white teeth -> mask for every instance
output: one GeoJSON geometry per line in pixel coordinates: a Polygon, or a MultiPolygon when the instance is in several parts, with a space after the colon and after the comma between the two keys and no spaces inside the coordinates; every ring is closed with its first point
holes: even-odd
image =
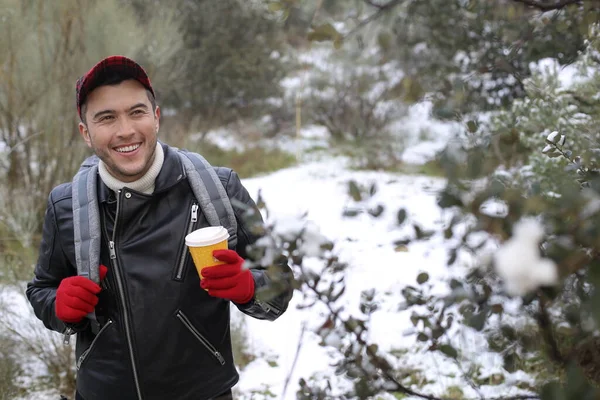
{"type": "Polygon", "coordinates": [[[125,152],[130,152],[135,150],[141,146],[138,144],[134,145],[133,145],[117,148],[115,149],[116,151],[124,153],[125,152]]]}

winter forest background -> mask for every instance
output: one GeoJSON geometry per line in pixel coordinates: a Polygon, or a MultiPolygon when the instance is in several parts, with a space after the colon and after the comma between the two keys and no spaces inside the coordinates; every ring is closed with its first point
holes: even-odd
{"type": "Polygon", "coordinates": [[[160,136],[165,142],[200,152],[213,164],[234,167],[263,210],[268,225],[254,253],[262,264],[284,255],[296,273],[297,291],[288,312],[273,324],[233,315],[236,362],[242,376],[235,393],[242,399],[515,399],[576,400],[600,398],[600,95],[600,0],[180,0],[171,2],[132,0],[0,1],[0,399],[58,399],[60,394],[72,398],[76,373],[73,347],[63,345],[61,335],[48,332],[32,314],[22,294],[35,265],[47,195],[52,187],[71,178],[88,151],[78,134],[74,98],[75,79],[102,57],[120,53],[137,59],[149,70],[163,113],[160,136]]]}

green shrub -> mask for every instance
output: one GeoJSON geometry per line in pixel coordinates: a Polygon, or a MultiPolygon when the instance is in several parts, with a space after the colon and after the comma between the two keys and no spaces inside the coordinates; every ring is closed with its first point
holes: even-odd
{"type": "Polygon", "coordinates": [[[460,400],[465,399],[464,394],[462,390],[459,386],[451,386],[447,388],[445,398],[449,400],[460,400]]]}
{"type": "MultiPolygon", "coordinates": [[[[284,57],[286,49],[280,21],[272,18],[260,2],[249,2],[242,0],[222,0],[218,1],[192,1],[176,2],[170,6],[176,9],[182,20],[181,32],[184,38],[183,46],[176,56],[166,60],[164,68],[173,72],[177,79],[162,87],[161,103],[166,107],[179,109],[178,118],[184,130],[204,133],[236,121],[241,118],[262,115],[275,107],[270,104],[270,98],[281,98],[282,88],[276,83],[283,78],[288,68],[289,57],[284,57]]],[[[136,5],[147,10],[150,17],[157,6],[151,2],[135,0],[136,5]]]]}
{"type": "MultiPolygon", "coordinates": [[[[31,279],[33,267],[37,256],[37,249],[31,246],[25,247],[16,239],[4,236],[4,242],[0,248],[0,284],[13,284],[18,281],[22,281],[31,279]]],[[[0,236],[3,232],[0,228],[0,236]]]]}
{"type": "Polygon", "coordinates": [[[276,148],[266,148],[259,145],[252,145],[242,150],[230,149],[225,149],[206,141],[188,147],[190,150],[199,152],[206,158],[208,162],[215,166],[223,166],[231,168],[239,174],[242,179],[272,172],[295,165],[296,159],[294,155],[276,148]]]}
{"type": "Polygon", "coordinates": [[[0,400],[14,400],[18,395],[23,395],[24,390],[17,385],[15,379],[21,375],[22,370],[17,361],[17,351],[15,351],[17,343],[11,338],[4,336],[0,336],[0,400]]]}
{"type": "Polygon", "coordinates": [[[404,163],[399,165],[396,171],[401,173],[405,175],[424,175],[432,177],[445,177],[444,170],[443,168],[437,160],[433,159],[422,164],[408,164],[404,163]]]}
{"type": "Polygon", "coordinates": [[[35,211],[37,196],[32,196],[29,190],[15,190],[9,191],[7,187],[0,187],[0,283],[14,284],[16,282],[30,279],[33,266],[36,261],[40,235],[38,229],[39,217],[35,211]]]}
{"type": "Polygon", "coordinates": [[[347,54],[339,52],[332,53],[326,60],[325,67],[318,65],[311,66],[312,73],[302,100],[306,122],[327,128],[331,146],[350,157],[352,163],[355,168],[372,170],[383,169],[393,169],[398,165],[400,153],[404,150],[406,137],[404,133],[392,129],[391,124],[399,117],[405,115],[407,107],[404,103],[390,99],[392,88],[381,86],[381,82],[390,82],[389,86],[398,78],[389,73],[390,65],[379,65],[370,57],[366,57],[358,51],[349,50],[347,54]],[[351,61],[357,68],[345,68],[351,61]]]}
{"type": "Polygon", "coordinates": [[[231,340],[235,364],[240,369],[242,369],[252,362],[256,357],[250,350],[249,340],[245,320],[241,318],[232,319],[230,328],[231,330],[231,340]]]}

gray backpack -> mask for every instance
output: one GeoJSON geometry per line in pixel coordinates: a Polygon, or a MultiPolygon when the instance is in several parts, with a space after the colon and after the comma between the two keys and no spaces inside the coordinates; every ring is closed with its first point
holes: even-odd
{"type": "MultiPolygon", "coordinates": [[[[78,275],[84,276],[99,284],[99,273],[101,238],[100,215],[97,195],[98,159],[95,155],[85,160],[73,180],[72,187],[75,257],[78,275]]],[[[214,169],[203,157],[198,154],[171,147],[179,156],[193,192],[206,219],[211,226],[221,225],[227,229],[230,236],[228,245],[229,249],[235,249],[237,242],[237,223],[230,200],[224,187],[214,169]]]]}

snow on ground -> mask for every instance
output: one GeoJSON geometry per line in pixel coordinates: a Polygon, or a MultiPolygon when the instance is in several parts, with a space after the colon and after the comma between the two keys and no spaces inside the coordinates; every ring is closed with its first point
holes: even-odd
{"type": "MultiPolygon", "coordinates": [[[[431,242],[410,244],[407,252],[395,252],[393,242],[410,232],[410,223],[399,228],[396,223],[396,213],[399,208],[406,208],[410,220],[417,222],[426,229],[440,227],[444,217],[436,204],[436,191],[444,186],[443,180],[420,176],[405,176],[379,172],[360,172],[347,170],[342,160],[329,160],[301,165],[280,171],[265,177],[243,180],[251,195],[256,195],[260,191],[274,221],[307,214],[307,218],[320,226],[322,234],[335,242],[335,250],[342,260],[350,264],[347,274],[347,287],[344,299],[349,310],[356,310],[362,289],[376,288],[381,293],[390,293],[383,308],[373,316],[371,339],[386,350],[406,351],[405,365],[423,369],[424,376],[429,383],[423,388],[430,393],[442,396],[449,385],[460,385],[466,395],[478,395],[459,380],[460,370],[452,363],[442,357],[419,352],[410,321],[410,312],[398,312],[396,308],[401,299],[399,292],[407,285],[414,285],[417,273],[425,271],[438,279],[448,274],[445,265],[448,249],[441,238],[434,238],[431,242]],[[353,206],[347,194],[347,182],[351,179],[366,186],[376,182],[378,190],[368,205],[385,204],[387,209],[379,220],[363,214],[355,218],[342,217],[343,206],[353,206]]],[[[297,292],[288,311],[275,322],[260,321],[245,317],[254,351],[265,356],[256,360],[242,371],[238,390],[250,398],[259,398],[256,393],[268,389],[276,398],[293,399],[298,386],[298,380],[318,373],[335,385],[343,383],[332,374],[330,350],[319,346],[320,339],[313,331],[323,320],[317,309],[299,310],[294,307],[302,301],[302,294],[297,292]],[[304,328],[301,347],[293,370],[298,344],[304,328]],[[288,379],[289,384],[283,398],[284,385],[288,379]],[[265,360],[276,361],[276,366],[271,365],[265,360]]],[[[481,364],[483,377],[499,371],[503,360],[485,351],[484,339],[471,332],[463,332],[454,340],[481,364]]],[[[506,384],[482,389],[487,395],[514,394],[509,388],[514,382],[509,379],[506,384]]],[[[527,380],[526,377],[515,375],[513,379],[527,380]]]]}
{"type": "MultiPolygon", "coordinates": [[[[407,208],[410,217],[419,217],[422,223],[431,227],[441,216],[435,204],[434,189],[441,187],[442,181],[423,177],[411,177],[372,172],[348,172],[341,160],[330,160],[287,169],[265,177],[245,180],[244,183],[252,195],[260,191],[274,220],[307,214],[307,218],[321,227],[321,233],[335,242],[335,247],[342,261],[348,262],[351,266],[347,279],[347,299],[355,309],[362,290],[375,287],[380,290],[397,292],[404,284],[413,284],[417,274],[423,269],[432,272],[442,269],[445,256],[443,248],[399,253],[394,251],[393,240],[402,238],[396,224],[396,212],[401,207],[407,208]],[[367,215],[351,218],[342,218],[343,205],[354,206],[347,195],[348,182],[352,179],[369,187],[374,182],[379,190],[369,202],[373,205],[383,203],[388,207],[380,219],[375,219],[367,215]],[[421,258],[422,252],[428,252],[435,261],[427,266],[421,258]]],[[[294,308],[302,299],[301,294],[297,292],[288,311],[273,324],[247,318],[252,340],[257,349],[276,356],[279,368],[271,368],[262,360],[257,361],[243,372],[239,387],[243,393],[258,388],[264,384],[272,385],[272,393],[280,393],[292,365],[303,324],[313,328],[323,320],[311,310],[299,311],[294,308]]],[[[299,377],[308,377],[321,369],[327,369],[329,359],[324,349],[318,346],[318,339],[314,333],[307,331],[286,398],[294,398],[299,377]]],[[[382,320],[380,324],[380,329],[390,329],[389,321],[382,320]]]]}
{"type": "MultiPolygon", "coordinates": [[[[19,287],[10,286],[0,286],[0,308],[3,312],[0,322],[0,335],[8,335],[25,346],[35,344],[50,351],[53,346],[62,346],[62,336],[55,332],[47,330],[35,316],[25,296],[25,283],[19,287]]],[[[47,372],[43,362],[36,358],[25,359],[20,359],[23,375],[19,377],[17,384],[23,387],[35,387],[39,380],[44,379],[47,372]]],[[[37,400],[58,399],[60,394],[52,390],[42,390],[14,400],[37,400]]],[[[20,354],[21,348],[16,352],[20,354]]],[[[30,354],[28,350],[25,354],[30,354]]]]}

